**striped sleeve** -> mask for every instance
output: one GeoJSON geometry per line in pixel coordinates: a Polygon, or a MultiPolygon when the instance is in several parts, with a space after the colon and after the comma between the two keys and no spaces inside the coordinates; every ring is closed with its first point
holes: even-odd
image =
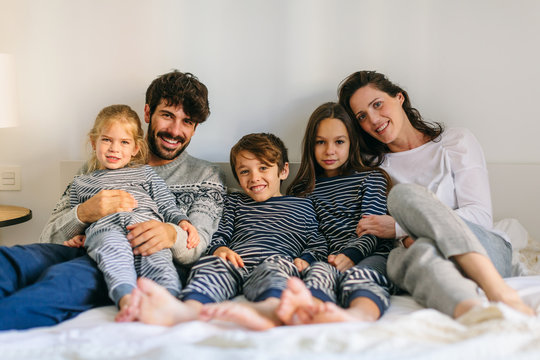
{"type": "Polygon", "coordinates": [[[159,212],[164,218],[165,222],[176,224],[183,220],[189,220],[185,213],[178,208],[176,203],[176,199],[162,178],[149,166],[144,165],[146,180],[148,187],[148,192],[158,207],[159,212]]]}
{"type": "MultiPolygon", "coordinates": [[[[359,197],[361,200],[360,211],[362,215],[387,215],[387,188],[388,184],[386,179],[382,173],[378,171],[373,171],[365,178],[362,185],[359,189],[359,197]]],[[[346,245],[342,253],[351,259],[355,264],[375,252],[381,240],[374,235],[367,234],[360,237],[350,239],[346,245]]]]}

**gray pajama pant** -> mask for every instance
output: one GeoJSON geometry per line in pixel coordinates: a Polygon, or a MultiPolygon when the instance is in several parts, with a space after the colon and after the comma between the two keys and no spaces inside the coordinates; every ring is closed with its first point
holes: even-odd
{"type": "Polygon", "coordinates": [[[165,287],[173,296],[178,296],[181,288],[180,280],[176,269],[173,263],[172,254],[168,248],[147,256],[134,255],[133,250],[123,231],[115,230],[102,230],[88,235],[85,242],[88,254],[97,264],[103,274],[109,290],[109,297],[117,304],[124,295],[130,294],[136,286],[137,277],[146,277],[165,287]]]}
{"type": "Polygon", "coordinates": [[[280,298],[282,291],[286,288],[288,279],[293,276],[300,277],[299,272],[294,264],[292,258],[281,255],[272,255],[258,265],[247,265],[243,268],[237,267],[219,257],[213,255],[202,257],[192,269],[188,280],[188,284],[182,292],[180,297],[183,301],[190,300],[195,300],[205,304],[225,301],[243,293],[248,301],[262,301],[270,297],[280,298]]]}
{"type": "Polygon", "coordinates": [[[476,283],[465,277],[459,268],[450,258],[456,255],[474,252],[488,256],[503,277],[511,276],[511,260],[512,254],[511,245],[500,236],[480,226],[461,219],[455,212],[440,202],[435,195],[422,186],[411,184],[397,184],[391,191],[388,197],[388,210],[396,221],[415,241],[408,249],[400,246],[390,252],[387,265],[388,277],[399,287],[409,292],[416,301],[423,306],[436,309],[452,317],[455,307],[462,301],[473,299],[480,299],[476,283]]]}
{"type": "Polygon", "coordinates": [[[317,262],[313,264],[303,272],[303,279],[307,287],[311,292],[313,296],[323,301],[330,301],[338,304],[344,308],[348,308],[352,300],[359,297],[367,297],[376,303],[382,316],[389,306],[390,291],[392,286],[386,275],[386,268],[387,260],[385,256],[379,255],[372,255],[362,260],[357,264],[351,268],[343,272],[338,271],[334,266],[324,262],[317,262]]]}

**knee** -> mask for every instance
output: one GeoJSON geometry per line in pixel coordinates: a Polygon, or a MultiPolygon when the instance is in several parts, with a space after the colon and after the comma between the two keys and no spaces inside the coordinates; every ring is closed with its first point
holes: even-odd
{"type": "Polygon", "coordinates": [[[387,201],[388,211],[392,214],[400,209],[405,209],[421,194],[426,192],[425,188],[419,185],[415,184],[398,184],[393,186],[388,196],[387,201]]]}

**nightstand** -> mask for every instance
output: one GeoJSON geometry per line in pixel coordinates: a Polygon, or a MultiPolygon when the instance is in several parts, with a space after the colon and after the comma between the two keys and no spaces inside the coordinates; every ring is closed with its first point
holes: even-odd
{"type": "Polygon", "coordinates": [[[29,220],[32,218],[32,214],[31,210],[23,207],[4,205],[0,205],[0,227],[3,227],[21,223],[29,220]]]}

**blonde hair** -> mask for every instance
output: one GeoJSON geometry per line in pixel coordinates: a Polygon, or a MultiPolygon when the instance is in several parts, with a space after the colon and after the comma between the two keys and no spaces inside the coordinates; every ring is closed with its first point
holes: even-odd
{"type": "MultiPolygon", "coordinates": [[[[128,132],[132,135],[136,146],[140,149],[137,153],[131,160],[127,166],[129,167],[138,166],[146,164],[148,155],[148,147],[144,137],[144,133],[140,119],[136,112],[127,105],[112,105],[104,108],[100,111],[96,118],[93,126],[88,135],[90,143],[94,149],[97,140],[103,131],[111,126],[114,122],[123,124],[128,132]]],[[[93,172],[101,167],[94,150],[91,157],[88,161],[88,171],[93,172]]]]}

